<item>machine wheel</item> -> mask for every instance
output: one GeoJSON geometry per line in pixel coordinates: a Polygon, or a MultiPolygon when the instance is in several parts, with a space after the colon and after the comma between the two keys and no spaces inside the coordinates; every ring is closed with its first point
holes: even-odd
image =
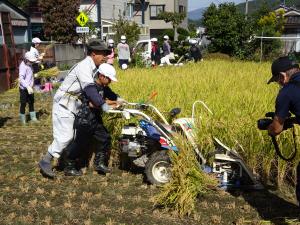
{"type": "Polygon", "coordinates": [[[166,150],[162,151],[160,151],[156,152],[151,155],[150,155],[149,159],[146,164],[145,168],[145,172],[147,180],[152,184],[159,185],[164,185],[162,184],[168,183],[171,177],[171,162],[166,150]]]}

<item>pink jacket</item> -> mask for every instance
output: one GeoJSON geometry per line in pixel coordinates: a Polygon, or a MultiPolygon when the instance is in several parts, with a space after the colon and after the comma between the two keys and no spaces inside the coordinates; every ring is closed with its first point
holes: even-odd
{"type": "Polygon", "coordinates": [[[114,61],[114,50],[112,47],[112,51],[111,54],[107,56],[107,63],[113,65],[114,61]]]}

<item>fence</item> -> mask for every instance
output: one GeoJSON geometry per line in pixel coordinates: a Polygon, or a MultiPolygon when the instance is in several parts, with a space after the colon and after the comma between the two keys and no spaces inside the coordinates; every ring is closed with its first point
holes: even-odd
{"type": "MultiPolygon", "coordinates": [[[[14,49],[9,48],[5,45],[0,45],[0,93],[7,90],[12,87],[18,77],[18,67],[22,60],[24,53],[30,49],[30,43],[24,43],[16,46],[14,54],[14,49]]],[[[58,44],[48,42],[43,42],[39,47],[40,53],[45,53],[44,62],[54,63],[57,67],[64,68],[70,67],[81,60],[85,57],[86,53],[84,45],[58,44]]]]}

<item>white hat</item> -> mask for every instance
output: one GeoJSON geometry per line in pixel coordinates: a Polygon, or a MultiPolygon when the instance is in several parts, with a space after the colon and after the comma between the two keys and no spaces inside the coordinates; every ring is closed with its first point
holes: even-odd
{"type": "Polygon", "coordinates": [[[153,42],[157,42],[159,40],[156,38],[151,38],[150,41],[153,42]]]}
{"type": "Polygon", "coordinates": [[[122,35],[121,38],[121,40],[126,40],[126,36],[124,35],[122,35]]]}
{"type": "Polygon", "coordinates": [[[32,39],[32,43],[37,44],[41,43],[42,41],[37,37],[36,37],[32,39]]]}
{"type": "Polygon", "coordinates": [[[189,43],[192,44],[192,45],[197,44],[197,40],[195,39],[189,39],[189,43]]]}
{"type": "Polygon", "coordinates": [[[169,38],[169,36],[168,35],[164,35],[164,37],[163,38],[168,40],[169,38]]]}
{"type": "Polygon", "coordinates": [[[124,64],[121,65],[122,70],[126,70],[128,67],[128,65],[124,63],[124,64]]]}
{"type": "Polygon", "coordinates": [[[114,43],[113,39],[109,39],[108,42],[109,44],[113,44],[114,43]]]}
{"type": "Polygon", "coordinates": [[[104,63],[100,65],[98,69],[98,72],[103,75],[109,78],[113,81],[116,82],[118,81],[116,77],[116,71],[113,66],[107,63],[104,63]]]}
{"type": "Polygon", "coordinates": [[[25,53],[25,59],[31,62],[36,62],[37,61],[37,57],[31,52],[29,51],[25,53]]]}

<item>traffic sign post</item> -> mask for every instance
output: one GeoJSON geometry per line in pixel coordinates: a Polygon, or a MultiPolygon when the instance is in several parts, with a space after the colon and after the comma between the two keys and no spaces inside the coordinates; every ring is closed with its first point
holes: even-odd
{"type": "Polygon", "coordinates": [[[89,27],[76,27],[76,33],[89,33],[89,27]]]}

